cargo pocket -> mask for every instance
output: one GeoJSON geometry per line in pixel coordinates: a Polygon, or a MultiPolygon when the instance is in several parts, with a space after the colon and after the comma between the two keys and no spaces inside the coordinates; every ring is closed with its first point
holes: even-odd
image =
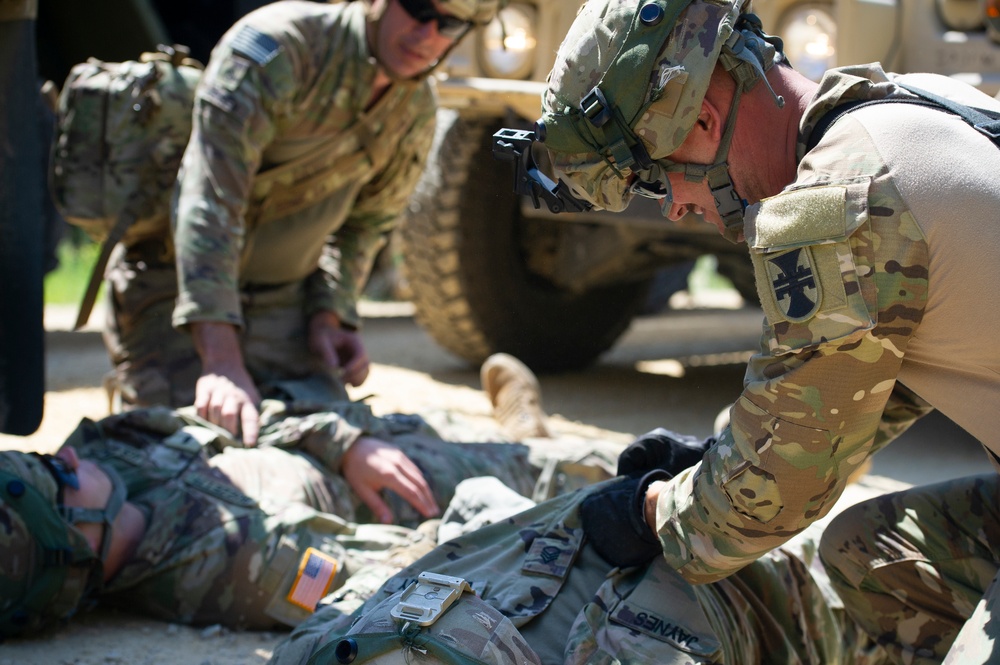
{"type": "Polygon", "coordinates": [[[800,516],[823,502],[836,486],[835,477],[836,466],[833,460],[834,446],[830,432],[799,425],[775,416],[760,408],[744,396],[737,401],[732,410],[732,429],[741,433],[741,439],[753,443],[753,449],[741,452],[746,461],[728,473],[722,487],[735,511],[760,523],[765,524],[775,519],[787,506],[800,516]],[[778,484],[776,477],[782,477],[782,484],[778,484]],[[822,479],[824,473],[833,479],[822,479]]]}

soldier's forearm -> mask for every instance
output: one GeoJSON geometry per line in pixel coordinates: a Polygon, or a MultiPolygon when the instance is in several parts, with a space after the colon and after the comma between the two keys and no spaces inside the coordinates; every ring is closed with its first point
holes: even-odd
{"type": "Polygon", "coordinates": [[[236,327],[230,324],[215,322],[195,322],[190,324],[190,330],[195,348],[201,359],[203,367],[203,372],[213,371],[217,369],[243,365],[243,359],[238,335],[236,327]]]}

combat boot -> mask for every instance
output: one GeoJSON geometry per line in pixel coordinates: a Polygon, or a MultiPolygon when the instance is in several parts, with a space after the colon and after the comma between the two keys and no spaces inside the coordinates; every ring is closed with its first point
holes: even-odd
{"type": "Polygon", "coordinates": [[[497,352],[486,359],[481,368],[481,378],[482,388],[492,403],[494,416],[507,436],[516,441],[531,437],[551,437],[545,421],[547,417],[541,407],[540,387],[537,379],[530,369],[513,356],[497,352]]]}

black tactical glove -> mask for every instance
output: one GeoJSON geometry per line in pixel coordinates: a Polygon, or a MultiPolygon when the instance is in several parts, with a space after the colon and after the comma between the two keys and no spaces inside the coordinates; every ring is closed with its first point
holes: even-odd
{"type": "Polygon", "coordinates": [[[662,428],[657,428],[645,434],[632,443],[619,455],[617,475],[628,475],[647,472],[657,468],[662,469],[674,475],[695,464],[700,461],[705,450],[715,442],[715,436],[700,440],[692,436],[678,434],[662,428]]]}
{"type": "Polygon", "coordinates": [[[580,509],[584,532],[599,555],[611,565],[624,568],[644,564],[662,552],[658,537],[645,521],[644,509],[646,488],[654,481],[670,479],[671,475],[662,469],[655,469],[642,476],[637,475],[624,477],[602,490],[587,497],[581,505],[580,509]]]}

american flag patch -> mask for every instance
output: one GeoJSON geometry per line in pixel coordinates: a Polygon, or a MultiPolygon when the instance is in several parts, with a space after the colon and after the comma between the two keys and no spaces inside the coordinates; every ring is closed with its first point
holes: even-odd
{"type": "Polygon", "coordinates": [[[326,595],[337,571],[337,561],[332,557],[313,548],[307,548],[300,562],[297,576],[287,597],[288,601],[310,612],[315,611],[316,604],[326,595]]]}

